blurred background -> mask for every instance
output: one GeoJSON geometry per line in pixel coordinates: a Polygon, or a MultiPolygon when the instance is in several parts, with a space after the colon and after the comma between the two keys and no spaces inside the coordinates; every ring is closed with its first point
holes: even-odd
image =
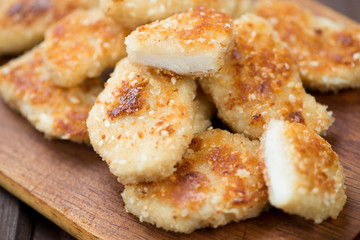
{"type": "MultiPolygon", "coordinates": [[[[343,13],[351,18],[360,22],[360,0],[318,0],[318,2],[320,2],[331,7],[332,8],[337,11],[343,13]]],[[[302,0],[298,0],[300,1],[302,0]]]]}

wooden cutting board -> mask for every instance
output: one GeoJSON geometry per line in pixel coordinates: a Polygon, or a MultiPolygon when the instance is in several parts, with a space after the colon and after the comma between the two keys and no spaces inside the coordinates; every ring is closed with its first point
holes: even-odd
{"type": "MultiPolygon", "coordinates": [[[[345,170],[348,200],[344,209],[336,220],[327,220],[322,224],[316,225],[299,217],[287,215],[279,210],[273,209],[259,217],[238,223],[234,223],[218,229],[206,229],[197,231],[189,235],[171,233],[157,229],[149,224],[140,223],[137,218],[125,212],[120,195],[122,187],[109,172],[107,166],[93,151],[90,147],[62,141],[48,141],[39,133],[24,119],[0,102],[0,185],[74,236],[80,239],[256,239],[352,239],[360,233],[360,90],[342,91],[338,94],[315,94],[318,101],[328,105],[335,115],[336,121],[326,138],[333,146],[334,150],[338,153],[345,170]]],[[[304,4],[317,13],[344,21],[352,25],[351,21],[314,2],[303,0],[304,4]]]]}

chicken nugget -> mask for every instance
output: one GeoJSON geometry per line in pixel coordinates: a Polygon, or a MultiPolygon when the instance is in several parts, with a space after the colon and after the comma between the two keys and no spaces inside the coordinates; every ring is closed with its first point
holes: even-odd
{"type": "Polygon", "coordinates": [[[57,85],[63,87],[72,87],[77,85],[89,78],[98,77],[107,68],[114,67],[117,61],[126,55],[124,42],[125,32],[123,28],[111,18],[104,16],[100,9],[92,9],[90,10],[80,10],[76,11],[57,22],[46,32],[44,44],[45,48],[44,53],[46,66],[50,71],[53,82],[57,85]]]}
{"type": "Polygon", "coordinates": [[[326,107],[316,102],[315,98],[305,92],[301,82],[296,63],[291,54],[267,21],[252,14],[247,14],[235,22],[235,44],[223,68],[212,77],[200,79],[199,81],[205,92],[211,96],[218,110],[218,116],[235,131],[258,139],[264,131],[264,126],[272,119],[280,119],[303,123],[320,134],[324,134],[333,122],[332,113],[326,111],[326,107]]]}
{"type": "Polygon", "coordinates": [[[224,58],[233,40],[233,30],[231,17],[226,14],[209,8],[200,7],[190,8],[188,12],[174,15],[164,20],[154,22],[150,24],[139,27],[126,38],[125,42],[129,59],[133,63],[154,67],[162,70],[180,75],[200,77],[198,76],[210,75],[218,71],[224,64],[224,58]]]}
{"type": "Polygon", "coordinates": [[[296,214],[319,223],[330,217],[335,219],[342,209],[346,201],[343,166],[342,168],[337,154],[331,149],[331,145],[324,139],[319,136],[313,131],[301,124],[272,120],[269,124],[268,128],[262,140],[262,145],[266,168],[265,173],[266,179],[266,183],[269,188],[269,198],[272,205],[289,213],[296,214]]]}
{"type": "Polygon", "coordinates": [[[298,4],[293,2],[279,1],[270,1],[261,1],[256,10],[256,14],[268,19],[278,33],[283,41],[287,43],[291,52],[296,59],[299,66],[304,85],[307,89],[316,90],[323,92],[330,91],[336,91],[347,88],[353,88],[360,87],[360,26],[348,26],[339,22],[335,22],[327,18],[317,16],[303,8],[298,4]]]}
{"type": "Polygon", "coordinates": [[[114,18],[129,29],[134,29],[141,25],[166,18],[176,13],[184,12],[193,7],[200,6],[212,8],[228,14],[231,16],[235,15],[237,16],[242,13],[249,10],[248,8],[250,4],[251,0],[185,0],[181,1],[175,0],[124,0],[120,1],[116,0],[100,0],[100,5],[105,13],[114,18]]]}
{"type": "Polygon", "coordinates": [[[209,130],[196,136],[192,141],[186,154],[178,165],[175,173],[169,177],[159,182],[126,185],[122,195],[127,211],[139,217],[141,221],[152,223],[162,229],[185,233],[189,233],[199,228],[221,226],[233,221],[238,221],[259,216],[268,202],[268,195],[262,172],[264,167],[259,149],[260,142],[256,140],[252,141],[240,134],[232,134],[223,130],[209,130]]]}
{"type": "Polygon", "coordinates": [[[254,6],[256,1],[252,0],[238,0],[235,8],[234,11],[231,15],[234,19],[240,18],[243,15],[247,13],[255,11],[254,10],[254,6]]]}
{"type": "Polygon", "coordinates": [[[37,130],[44,133],[47,137],[52,138],[67,139],[76,142],[89,142],[86,124],[88,113],[93,105],[98,94],[103,88],[103,80],[99,79],[91,79],[84,83],[76,87],[66,89],[55,86],[52,82],[44,65],[43,52],[44,45],[40,45],[26,54],[11,61],[0,68],[0,93],[4,100],[13,108],[18,111],[34,125],[37,130]]]}
{"type": "Polygon", "coordinates": [[[32,47],[38,43],[43,39],[45,31],[49,26],[52,23],[72,12],[76,9],[85,9],[99,5],[97,0],[22,0],[0,0],[0,55],[13,54],[17,54],[32,47]]]}
{"type": "Polygon", "coordinates": [[[146,67],[131,65],[126,57],[117,65],[112,76],[108,81],[103,92],[99,96],[89,115],[87,122],[91,143],[95,150],[109,166],[110,170],[118,179],[123,184],[158,180],[169,176],[174,172],[176,163],[180,161],[183,154],[192,140],[194,133],[194,122],[196,107],[194,101],[196,90],[196,85],[193,79],[182,79],[172,80],[171,76],[160,74],[146,67]]]}

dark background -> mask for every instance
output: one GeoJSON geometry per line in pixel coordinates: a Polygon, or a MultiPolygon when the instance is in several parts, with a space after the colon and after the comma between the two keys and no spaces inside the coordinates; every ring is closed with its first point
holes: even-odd
{"type": "MultiPolygon", "coordinates": [[[[59,240],[69,240],[73,238],[54,224],[11,195],[0,187],[0,240],[13,240],[17,239],[24,240],[46,240],[50,239],[59,240]]],[[[360,0],[317,0],[348,16],[360,22],[360,0]]],[[[360,239],[359,235],[357,239],[360,239]]]]}
{"type": "Polygon", "coordinates": [[[329,6],[335,10],[344,14],[359,22],[360,22],[360,0],[318,0],[318,2],[320,2],[324,4],[329,6]]]}

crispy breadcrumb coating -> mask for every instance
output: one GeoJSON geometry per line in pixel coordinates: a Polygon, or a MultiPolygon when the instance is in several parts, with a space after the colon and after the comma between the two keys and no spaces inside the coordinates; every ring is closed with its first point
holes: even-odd
{"type": "Polygon", "coordinates": [[[315,221],[315,223],[320,223],[329,217],[336,218],[342,209],[346,201],[343,166],[342,168],[337,154],[332,150],[331,145],[313,131],[298,123],[294,123],[278,121],[271,121],[265,134],[262,140],[266,169],[265,173],[266,177],[266,183],[269,188],[269,196],[271,204],[289,213],[296,214],[315,221]]]}
{"type": "Polygon", "coordinates": [[[44,59],[42,54],[44,45],[40,46],[10,62],[0,68],[0,92],[3,99],[13,108],[18,111],[32,123],[36,129],[42,132],[49,138],[55,138],[66,139],[77,142],[89,142],[86,124],[88,113],[93,105],[98,94],[103,88],[103,81],[100,79],[91,79],[76,87],[66,89],[55,86],[52,82],[44,65],[44,59]]]}
{"type": "Polygon", "coordinates": [[[180,161],[194,135],[194,121],[196,110],[194,100],[196,92],[196,85],[193,79],[176,79],[170,76],[157,73],[153,70],[146,67],[131,65],[127,58],[119,62],[112,76],[108,81],[103,92],[99,96],[89,115],[87,123],[92,146],[99,155],[108,163],[110,170],[118,179],[123,184],[158,180],[169,176],[174,172],[176,163],[180,161]]]}
{"type": "Polygon", "coordinates": [[[123,28],[111,18],[104,16],[100,9],[93,9],[89,10],[80,10],[76,11],[57,22],[47,30],[44,43],[45,47],[44,53],[46,66],[50,71],[53,82],[57,85],[63,87],[72,87],[77,85],[89,78],[98,77],[106,69],[110,67],[114,67],[117,61],[126,55],[124,42],[125,32],[123,28]]]}
{"type": "Polygon", "coordinates": [[[125,42],[129,59],[133,63],[150,66],[173,73],[186,76],[205,76],[210,75],[218,71],[224,64],[224,58],[233,40],[233,24],[230,16],[216,10],[202,7],[195,7],[184,13],[174,15],[164,20],[154,22],[150,24],[139,27],[126,38],[125,42]]]}
{"type": "Polygon", "coordinates": [[[247,14],[235,22],[235,45],[224,66],[220,71],[212,77],[200,79],[199,81],[205,92],[211,96],[218,110],[218,116],[236,132],[247,134],[253,138],[259,138],[264,131],[265,125],[272,119],[279,119],[303,123],[318,133],[323,134],[333,122],[332,113],[326,111],[326,107],[316,102],[315,98],[306,93],[303,88],[295,61],[289,51],[267,21],[252,14],[247,14]]]}
{"type": "Polygon", "coordinates": [[[251,0],[184,0],[180,1],[176,0],[124,0],[120,1],[116,0],[100,0],[100,5],[104,12],[118,21],[124,26],[130,29],[134,29],[139,26],[145,24],[158,20],[164,19],[176,13],[184,12],[193,7],[199,6],[212,8],[237,17],[243,13],[250,10],[251,0]]]}
{"type": "Polygon", "coordinates": [[[98,5],[98,0],[0,0],[0,55],[13,54],[17,54],[32,47],[38,43],[43,39],[45,31],[49,26],[51,24],[77,9],[87,9],[98,5]]]}
{"type": "Polygon", "coordinates": [[[323,92],[328,91],[336,91],[347,88],[355,88],[360,87],[360,26],[348,26],[339,22],[335,22],[327,18],[317,16],[303,8],[298,3],[283,1],[267,1],[261,1],[256,10],[256,14],[265,18],[272,24],[282,40],[287,43],[291,52],[296,59],[299,66],[304,85],[306,88],[323,92]]]}
{"type": "Polygon", "coordinates": [[[152,223],[161,228],[168,230],[185,233],[189,233],[199,228],[221,226],[233,221],[238,221],[258,216],[268,203],[267,189],[262,175],[263,167],[262,159],[259,150],[259,141],[252,141],[240,134],[234,134],[221,130],[210,130],[197,135],[192,141],[186,154],[178,165],[175,173],[166,179],[157,182],[125,185],[125,189],[122,195],[127,211],[139,217],[141,221],[152,223]]]}

